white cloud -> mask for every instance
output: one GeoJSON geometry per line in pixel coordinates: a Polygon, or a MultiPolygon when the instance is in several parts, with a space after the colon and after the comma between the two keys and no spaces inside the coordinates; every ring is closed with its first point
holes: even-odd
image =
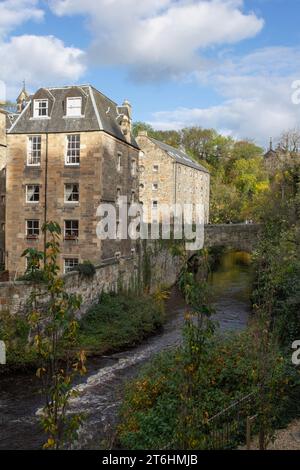
{"type": "Polygon", "coordinates": [[[25,78],[31,90],[37,87],[60,83],[68,81],[72,83],[76,82],[85,71],[84,60],[84,53],[80,49],[73,47],[68,47],[60,40],[53,36],[42,36],[30,35],[10,36],[12,31],[23,23],[30,20],[39,21],[43,20],[44,12],[39,6],[40,4],[39,0],[5,0],[0,2],[0,80],[6,84],[7,97],[12,99],[19,93],[21,84],[25,78]]]}
{"type": "Polygon", "coordinates": [[[2,69],[0,78],[7,84],[8,90],[8,95],[11,96],[10,88],[14,89],[16,82],[20,82],[24,77],[31,87],[43,86],[68,81],[72,83],[78,80],[84,71],[84,65],[82,64],[83,54],[81,50],[71,47],[66,47],[62,41],[52,36],[43,36],[24,35],[22,36],[12,37],[10,41],[0,44],[0,63],[5,64],[5,68],[2,69]]]}
{"type": "Polygon", "coordinates": [[[239,59],[224,60],[222,64],[217,66],[212,72],[204,74],[199,73],[197,77],[204,84],[210,83],[223,97],[223,102],[219,105],[207,108],[179,108],[174,110],[157,112],[153,115],[152,126],[161,129],[180,128],[191,125],[197,125],[216,128],[221,132],[240,138],[252,138],[265,145],[271,136],[278,137],[284,129],[299,127],[300,119],[300,107],[292,103],[292,84],[295,79],[300,78],[300,50],[296,48],[280,47],[274,47],[255,51],[239,59]]]}
{"type": "Polygon", "coordinates": [[[140,1],[132,0],[96,0],[50,0],[49,5],[57,15],[69,15],[80,14],[88,17],[89,25],[93,38],[90,50],[90,60],[101,65],[126,65],[134,76],[147,80],[180,75],[195,70],[202,65],[201,53],[209,48],[226,44],[232,44],[254,36],[262,29],[264,22],[252,13],[243,13],[243,0],[147,0],[140,1]]]}
{"type": "Polygon", "coordinates": [[[39,0],[3,0],[0,4],[0,38],[6,35],[12,30],[21,24],[25,21],[31,20],[38,21],[42,20],[44,16],[44,11],[38,7],[39,0]]]}

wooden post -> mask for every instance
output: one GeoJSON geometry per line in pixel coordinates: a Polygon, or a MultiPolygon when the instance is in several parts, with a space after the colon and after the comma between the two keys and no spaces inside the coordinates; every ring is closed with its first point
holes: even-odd
{"type": "Polygon", "coordinates": [[[247,450],[250,450],[251,448],[251,419],[248,415],[247,417],[246,430],[246,440],[247,450]]]}
{"type": "Polygon", "coordinates": [[[265,433],[263,428],[261,428],[259,432],[259,450],[265,450],[265,433]]]}

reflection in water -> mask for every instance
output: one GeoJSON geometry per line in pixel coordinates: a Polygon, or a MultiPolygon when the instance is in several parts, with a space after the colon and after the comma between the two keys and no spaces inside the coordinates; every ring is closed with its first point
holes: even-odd
{"type": "Polygon", "coordinates": [[[209,275],[208,282],[212,289],[212,298],[216,312],[215,318],[220,324],[221,330],[243,330],[247,322],[248,317],[251,312],[250,300],[251,286],[250,280],[251,274],[251,255],[245,252],[228,252],[223,255],[217,268],[209,275]]]}
{"type": "MultiPolygon", "coordinates": [[[[180,343],[185,307],[183,300],[175,288],[168,303],[168,320],[163,331],[149,339],[133,349],[106,357],[89,360],[89,371],[88,375],[79,386],[80,396],[72,402],[72,409],[77,413],[84,413],[86,417],[81,432],[77,448],[98,449],[102,440],[114,432],[118,417],[118,408],[122,400],[125,383],[137,375],[142,365],[149,361],[153,356],[163,350],[174,347],[180,343]]],[[[18,376],[1,378],[0,389],[0,449],[40,449],[44,441],[44,437],[38,426],[38,420],[36,412],[42,405],[41,397],[38,393],[39,382],[31,376],[18,376]]],[[[222,331],[239,330],[245,328],[250,310],[249,299],[250,269],[249,270],[250,258],[246,253],[227,253],[222,258],[220,265],[209,277],[209,283],[212,289],[214,303],[216,310],[215,318],[219,321],[222,331]]]]}

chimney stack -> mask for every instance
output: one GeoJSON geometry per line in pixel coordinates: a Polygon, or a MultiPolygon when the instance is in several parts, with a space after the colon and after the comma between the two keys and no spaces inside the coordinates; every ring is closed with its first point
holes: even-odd
{"type": "Polygon", "coordinates": [[[129,119],[132,120],[132,106],[130,102],[126,99],[125,99],[122,106],[126,108],[127,108],[128,112],[129,119]]]}
{"type": "Polygon", "coordinates": [[[148,135],[148,134],[147,130],[140,130],[138,133],[138,137],[147,137],[148,135]]]}

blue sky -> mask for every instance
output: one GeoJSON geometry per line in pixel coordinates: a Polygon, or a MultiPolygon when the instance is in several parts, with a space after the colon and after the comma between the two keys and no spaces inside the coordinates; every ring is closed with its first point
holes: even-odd
{"type": "Polygon", "coordinates": [[[157,128],[170,129],[193,125],[215,128],[221,132],[239,138],[251,138],[266,145],[271,135],[276,139],[286,129],[298,127],[300,107],[293,104],[291,98],[293,81],[300,80],[300,0],[50,0],[0,0],[0,78],[6,85],[8,98],[15,98],[24,77],[31,92],[41,86],[54,86],[77,83],[90,83],[120,104],[127,97],[133,106],[135,120],[147,121],[157,128]]]}

